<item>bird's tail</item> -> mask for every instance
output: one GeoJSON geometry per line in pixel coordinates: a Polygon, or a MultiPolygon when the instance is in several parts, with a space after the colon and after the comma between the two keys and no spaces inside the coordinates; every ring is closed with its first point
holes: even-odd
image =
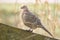
{"type": "Polygon", "coordinates": [[[52,34],[42,25],[41,24],[41,28],[47,32],[48,34],[54,38],[52,34]]]}

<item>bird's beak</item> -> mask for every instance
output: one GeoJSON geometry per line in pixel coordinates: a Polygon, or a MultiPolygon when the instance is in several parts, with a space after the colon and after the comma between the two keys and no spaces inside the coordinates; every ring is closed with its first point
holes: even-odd
{"type": "Polygon", "coordinates": [[[20,8],[23,9],[23,7],[20,8]]]}

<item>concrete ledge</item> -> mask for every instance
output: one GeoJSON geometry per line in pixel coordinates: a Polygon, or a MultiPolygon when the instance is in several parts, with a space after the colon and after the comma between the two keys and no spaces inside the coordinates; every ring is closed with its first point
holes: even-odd
{"type": "Polygon", "coordinates": [[[56,39],[48,37],[42,35],[36,34],[29,32],[26,31],[21,29],[16,28],[3,24],[0,23],[0,40],[59,40],[57,39],[56,39]]]}

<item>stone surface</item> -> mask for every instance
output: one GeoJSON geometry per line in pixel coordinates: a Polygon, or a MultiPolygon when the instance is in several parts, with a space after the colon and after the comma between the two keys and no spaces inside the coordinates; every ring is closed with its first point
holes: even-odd
{"type": "Polygon", "coordinates": [[[41,35],[32,33],[21,29],[16,28],[3,24],[0,23],[0,40],[58,40],[56,39],[51,38],[41,35]]]}

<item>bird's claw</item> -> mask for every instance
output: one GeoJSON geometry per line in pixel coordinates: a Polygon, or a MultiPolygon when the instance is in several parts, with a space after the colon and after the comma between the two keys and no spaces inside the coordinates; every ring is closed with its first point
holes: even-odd
{"type": "Polygon", "coordinates": [[[25,30],[28,32],[34,32],[31,30],[25,30]]]}

